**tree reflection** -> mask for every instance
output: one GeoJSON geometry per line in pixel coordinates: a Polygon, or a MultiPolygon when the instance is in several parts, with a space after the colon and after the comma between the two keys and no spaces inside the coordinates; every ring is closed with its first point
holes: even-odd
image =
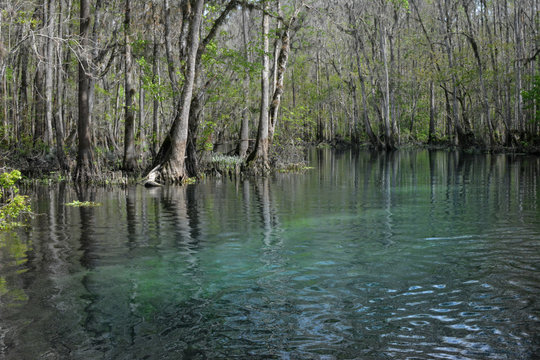
{"type": "Polygon", "coordinates": [[[199,222],[197,202],[194,189],[189,186],[171,186],[163,189],[161,201],[164,209],[168,215],[172,217],[176,236],[173,240],[176,247],[181,250],[194,271],[198,266],[198,259],[196,255],[199,250],[200,245],[199,240],[199,222]]]}
{"type": "Polygon", "coordinates": [[[14,230],[0,232],[0,264],[3,264],[0,268],[0,306],[3,312],[14,306],[21,306],[29,299],[24,290],[24,284],[22,274],[27,271],[26,264],[28,260],[27,253],[30,248],[28,242],[22,241],[20,237],[14,230]]]}
{"type": "MultiPolygon", "coordinates": [[[[91,207],[79,206],[80,224],[80,250],[82,250],[82,254],[80,260],[81,265],[87,269],[93,269],[97,264],[99,257],[94,240],[95,226],[95,221],[94,216],[95,208],[91,207]]],[[[89,201],[94,202],[95,200],[95,188],[82,184],[77,184],[75,188],[77,196],[79,202],[89,201]]]]}
{"type": "Polygon", "coordinates": [[[136,187],[131,186],[127,189],[126,198],[125,196],[126,201],[125,205],[126,211],[126,222],[128,237],[128,246],[131,251],[136,244],[136,233],[137,235],[136,226],[137,222],[136,217],[136,187]]]}

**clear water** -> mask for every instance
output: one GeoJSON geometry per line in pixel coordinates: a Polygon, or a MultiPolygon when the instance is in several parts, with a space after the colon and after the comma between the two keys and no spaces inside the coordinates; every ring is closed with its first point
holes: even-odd
{"type": "Polygon", "coordinates": [[[532,359],[540,357],[540,158],[499,155],[469,155],[450,152],[404,151],[388,155],[321,150],[310,155],[314,169],[304,174],[279,174],[268,180],[239,182],[210,179],[196,185],[147,190],[141,187],[75,190],[60,184],[33,190],[33,209],[38,215],[26,230],[1,235],[0,249],[0,358],[11,359],[268,359],[532,359]],[[76,199],[101,202],[102,207],[74,208],[63,205],[76,199]]]}

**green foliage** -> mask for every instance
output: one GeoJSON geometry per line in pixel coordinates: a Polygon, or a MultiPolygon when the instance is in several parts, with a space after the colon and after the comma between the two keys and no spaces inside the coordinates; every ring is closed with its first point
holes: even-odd
{"type": "Polygon", "coordinates": [[[200,137],[198,139],[197,144],[198,142],[197,147],[206,151],[211,151],[213,148],[212,135],[216,126],[216,123],[210,120],[206,120],[202,125],[202,129],[200,137]]]}
{"type": "Polygon", "coordinates": [[[295,108],[291,109],[284,106],[282,109],[282,117],[280,125],[276,130],[274,142],[277,144],[294,143],[299,143],[306,139],[306,136],[310,135],[305,133],[308,129],[313,128],[316,124],[312,111],[308,108],[300,105],[295,108]]]}
{"type": "MultiPolygon", "coordinates": [[[[28,25],[33,29],[37,28],[37,26],[42,22],[35,17],[34,18],[33,12],[29,11],[18,11],[16,16],[15,23],[22,25],[28,25]]],[[[8,12],[3,10],[3,14],[10,16],[8,12]]]]}
{"type": "Polygon", "coordinates": [[[143,56],[136,60],[141,70],[141,77],[143,89],[155,99],[159,101],[163,101],[168,98],[172,98],[173,94],[172,89],[168,83],[160,80],[159,76],[154,76],[152,66],[152,64],[143,56]]]}
{"type": "Polygon", "coordinates": [[[4,230],[12,227],[21,225],[21,223],[16,221],[22,214],[30,211],[30,206],[27,197],[19,194],[19,190],[15,183],[22,178],[20,171],[16,170],[9,172],[5,172],[0,175],[0,230],[4,230]]]}
{"type": "Polygon", "coordinates": [[[409,11],[409,4],[408,0],[391,0],[391,2],[397,10],[398,9],[402,8],[404,9],[408,11],[409,11]]]}
{"type": "Polygon", "coordinates": [[[523,89],[522,93],[523,99],[526,104],[526,108],[532,110],[536,109],[535,114],[534,112],[532,121],[536,123],[540,123],[540,75],[536,75],[534,78],[531,90],[528,91],[523,89]]]}
{"type": "Polygon", "coordinates": [[[149,45],[149,41],[141,37],[141,34],[138,34],[138,38],[134,40],[131,44],[133,53],[135,57],[142,57],[145,52],[146,49],[149,45]]]}

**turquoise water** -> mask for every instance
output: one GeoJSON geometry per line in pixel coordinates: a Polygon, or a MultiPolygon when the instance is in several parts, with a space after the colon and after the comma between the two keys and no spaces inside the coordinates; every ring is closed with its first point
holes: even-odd
{"type": "Polygon", "coordinates": [[[27,229],[0,236],[0,358],[11,359],[416,359],[532,359],[540,357],[540,158],[502,155],[469,155],[450,152],[405,151],[389,154],[319,151],[309,153],[313,168],[304,174],[278,174],[266,180],[237,182],[226,179],[208,179],[195,185],[147,190],[142,187],[76,190],[61,184],[32,190],[33,210],[38,214],[27,229]],[[64,206],[75,199],[101,202],[98,208],[77,208],[64,206]]]}

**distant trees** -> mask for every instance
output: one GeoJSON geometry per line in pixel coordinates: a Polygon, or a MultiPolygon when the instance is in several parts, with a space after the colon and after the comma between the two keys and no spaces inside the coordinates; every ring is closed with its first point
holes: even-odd
{"type": "Polygon", "coordinates": [[[135,1],[71,0],[13,0],[0,5],[0,146],[14,159],[44,159],[47,165],[70,170],[78,181],[89,181],[105,169],[146,170],[163,181],[179,182],[200,172],[200,161],[217,143],[236,142],[236,151],[250,164],[258,163],[262,173],[275,159],[275,149],[307,142],[348,142],[391,151],[406,142],[497,148],[503,146],[522,149],[540,142],[538,112],[539,5],[537,0],[433,0],[231,0],[135,1]]]}

